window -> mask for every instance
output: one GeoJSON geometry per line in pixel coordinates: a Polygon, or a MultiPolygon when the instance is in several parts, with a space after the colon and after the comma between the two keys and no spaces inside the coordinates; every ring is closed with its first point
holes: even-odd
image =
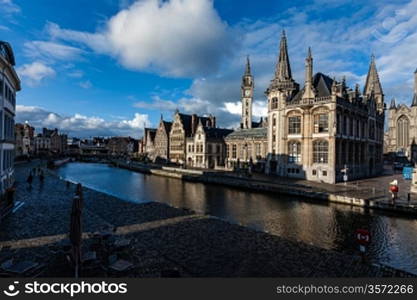
{"type": "Polygon", "coordinates": [[[397,141],[398,147],[403,148],[407,148],[409,144],[409,121],[407,117],[403,115],[398,119],[397,124],[397,141]]]}
{"type": "Polygon", "coordinates": [[[271,104],[271,109],[277,109],[278,107],[278,98],[274,97],[273,99],[272,97],[271,104]]]}
{"type": "Polygon", "coordinates": [[[291,168],[287,169],[287,172],[290,174],[299,174],[300,172],[301,171],[297,168],[291,168]]]}
{"type": "Polygon", "coordinates": [[[301,162],[301,143],[296,141],[290,141],[288,144],[288,163],[297,163],[301,162]]]}
{"type": "Polygon", "coordinates": [[[232,147],[232,158],[236,158],[237,156],[237,147],[235,143],[232,147]]]}
{"type": "Polygon", "coordinates": [[[288,133],[291,134],[300,134],[301,132],[301,118],[300,116],[296,116],[294,117],[289,117],[288,120],[288,133]]]}
{"type": "Polygon", "coordinates": [[[316,114],[314,117],[314,132],[317,133],[324,133],[328,132],[329,128],[328,127],[328,114],[316,114]]]}
{"type": "Polygon", "coordinates": [[[328,163],[328,142],[323,140],[319,140],[321,141],[315,141],[313,144],[313,162],[316,163],[328,163]]]}

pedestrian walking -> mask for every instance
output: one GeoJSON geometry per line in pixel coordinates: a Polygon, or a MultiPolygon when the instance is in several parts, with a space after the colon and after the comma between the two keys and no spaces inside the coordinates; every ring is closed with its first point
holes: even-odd
{"type": "Polygon", "coordinates": [[[33,179],[33,177],[32,173],[30,173],[27,179],[27,182],[31,188],[32,185],[33,179]]]}
{"type": "Polygon", "coordinates": [[[389,191],[390,189],[391,195],[391,204],[395,206],[398,195],[399,189],[398,185],[398,181],[397,180],[393,180],[390,184],[389,191]]]}

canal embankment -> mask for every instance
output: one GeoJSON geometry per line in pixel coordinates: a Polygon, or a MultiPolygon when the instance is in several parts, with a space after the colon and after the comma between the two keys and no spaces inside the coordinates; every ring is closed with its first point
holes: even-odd
{"type": "Polygon", "coordinates": [[[266,176],[256,176],[250,177],[229,172],[210,171],[178,168],[144,164],[133,162],[128,163],[119,161],[113,161],[112,164],[118,167],[149,174],[174,178],[191,182],[220,185],[252,191],[288,195],[300,198],[310,199],[316,201],[334,203],[393,212],[396,213],[417,216],[417,199],[410,201],[404,199],[397,201],[395,205],[391,204],[388,193],[375,193],[374,189],[368,187],[364,189],[359,189],[353,186],[333,185],[308,182],[304,180],[294,180],[286,178],[269,178],[266,176]]]}
{"type": "MultiPolygon", "coordinates": [[[[122,276],[155,277],[177,276],[184,277],[396,277],[409,277],[414,275],[385,266],[361,261],[359,257],[290,240],[235,224],[213,217],[196,213],[188,209],[176,208],[160,203],[147,203],[141,204],[124,201],[116,197],[84,187],[83,224],[83,250],[84,264],[81,275],[92,277],[115,277],[122,276]]],[[[68,235],[72,198],[75,191],[75,184],[63,180],[51,172],[47,172],[43,182],[36,178],[30,188],[24,181],[32,165],[16,167],[16,176],[18,187],[16,194],[17,200],[26,203],[21,208],[12,214],[3,222],[0,234],[0,267],[4,276],[36,276],[46,277],[71,276],[72,272],[66,259],[68,252],[68,235]],[[20,262],[31,267],[24,272],[13,274],[20,262]]]]}

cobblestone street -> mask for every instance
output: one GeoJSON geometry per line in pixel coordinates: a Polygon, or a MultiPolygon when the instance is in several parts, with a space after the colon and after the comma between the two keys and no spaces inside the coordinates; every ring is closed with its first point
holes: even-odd
{"type": "MultiPolygon", "coordinates": [[[[253,230],[212,217],[197,214],[185,209],[178,209],[159,203],[137,204],[123,201],[109,195],[84,188],[83,230],[84,234],[83,252],[85,257],[84,267],[80,276],[108,277],[128,276],[149,277],[306,277],[358,277],[409,276],[408,274],[388,268],[361,263],[360,257],[349,255],[283,239],[266,233],[253,230]]],[[[70,212],[75,186],[49,174],[42,185],[37,177],[31,190],[25,182],[30,168],[38,164],[33,162],[30,166],[21,165],[16,167],[16,176],[18,183],[16,200],[24,204],[1,223],[0,238],[0,266],[2,276],[72,276],[73,271],[66,259],[68,248],[67,236],[69,228],[70,212]],[[18,263],[28,266],[27,268],[17,268],[18,263]]]]}

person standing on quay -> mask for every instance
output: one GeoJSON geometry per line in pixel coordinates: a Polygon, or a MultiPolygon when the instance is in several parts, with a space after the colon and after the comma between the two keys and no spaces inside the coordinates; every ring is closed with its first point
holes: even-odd
{"type": "Polygon", "coordinates": [[[30,172],[28,177],[27,180],[27,184],[28,182],[30,189],[32,187],[33,177],[32,172],[30,172]]]}

